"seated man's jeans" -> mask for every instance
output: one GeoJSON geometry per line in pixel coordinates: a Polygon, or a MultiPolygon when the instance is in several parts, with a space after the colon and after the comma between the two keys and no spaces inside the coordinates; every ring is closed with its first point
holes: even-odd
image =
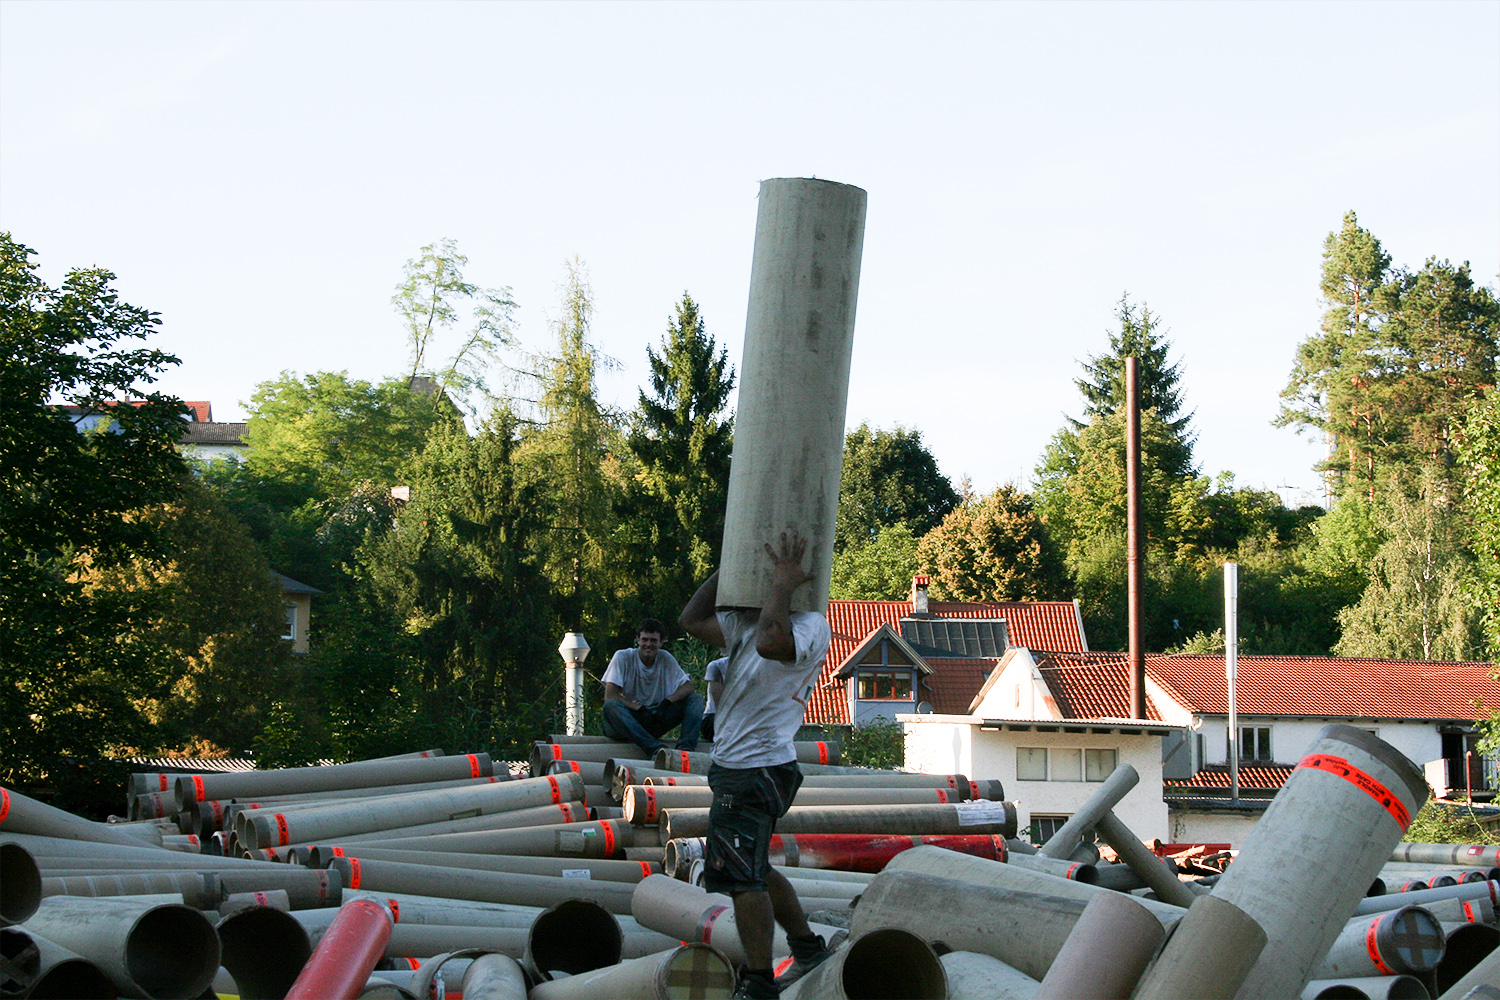
{"type": "Polygon", "coordinates": [[[647,706],[632,710],[620,700],[606,700],[603,707],[603,733],[616,741],[635,743],[650,757],[667,744],[660,738],[680,724],[681,733],[675,749],[691,751],[697,748],[705,704],[703,696],[695,691],[686,698],[676,702],[666,701],[655,707],[647,706]]]}

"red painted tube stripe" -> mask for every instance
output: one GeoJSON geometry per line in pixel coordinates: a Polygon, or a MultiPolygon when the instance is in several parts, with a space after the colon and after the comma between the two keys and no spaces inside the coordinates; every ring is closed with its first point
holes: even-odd
{"type": "Polygon", "coordinates": [[[1346,759],[1327,754],[1311,754],[1301,760],[1295,769],[1308,768],[1325,771],[1340,777],[1354,784],[1373,798],[1391,815],[1403,833],[1408,829],[1411,819],[1409,812],[1398,797],[1373,777],[1350,764],[1346,759]]]}
{"type": "Polygon", "coordinates": [[[554,760],[563,759],[563,753],[560,745],[552,744],[551,748],[554,760]]]}
{"type": "Polygon", "coordinates": [[[398,900],[391,898],[386,901],[391,912],[394,923],[399,923],[400,905],[398,900]]]}
{"type": "Polygon", "coordinates": [[[605,840],[605,857],[612,857],[615,852],[615,837],[613,829],[609,821],[601,822],[602,829],[605,840]]]}
{"type": "Polygon", "coordinates": [[[1473,908],[1470,902],[1466,900],[1461,903],[1465,917],[1465,921],[1472,923],[1477,922],[1477,918],[1473,908]]]}
{"type": "Polygon", "coordinates": [[[1377,916],[1368,926],[1366,933],[1367,950],[1373,962],[1382,975],[1396,975],[1395,970],[1387,966],[1380,957],[1377,941],[1377,928],[1384,916],[1377,916]]]}
{"type": "Polygon", "coordinates": [[[421,962],[417,959],[408,957],[403,960],[408,963],[410,969],[415,970],[420,968],[421,962]]]}
{"type": "Polygon", "coordinates": [[[1064,878],[1073,879],[1077,876],[1075,874],[1078,870],[1081,864],[1073,864],[1067,871],[1064,878]]]}
{"type": "Polygon", "coordinates": [[[204,801],[206,797],[204,790],[204,785],[202,777],[198,775],[193,775],[192,780],[195,790],[195,801],[204,801]]]}
{"type": "Polygon", "coordinates": [[[642,861],[643,862],[639,862],[643,874],[643,878],[649,877],[652,873],[650,863],[642,861]]]}
{"type": "Polygon", "coordinates": [[[818,741],[817,744],[819,756],[819,764],[828,764],[828,750],[826,742],[818,741]]]}
{"type": "Polygon", "coordinates": [[[681,766],[680,770],[685,773],[690,771],[690,762],[689,753],[686,751],[682,751],[680,755],[681,759],[681,766]]]}
{"type": "Polygon", "coordinates": [[[160,787],[160,791],[169,791],[169,785],[168,776],[165,774],[158,774],[160,787]]]}
{"type": "Polygon", "coordinates": [[[252,895],[256,902],[263,906],[270,905],[268,895],[262,891],[257,891],[252,895]]]}
{"type": "Polygon", "coordinates": [[[7,790],[0,788],[0,822],[3,822],[8,815],[11,804],[10,796],[7,790]]]}
{"type": "Polygon", "coordinates": [[[562,803],[558,805],[563,818],[563,822],[568,823],[574,822],[575,820],[570,804],[562,803]]]}
{"type": "Polygon", "coordinates": [[[195,847],[200,846],[200,841],[198,835],[194,834],[188,834],[188,842],[190,845],[195,847]]]}
{"type": "Polygon", "coordinates": [[[279,856],[274,848],[269,847],[264,849],[268,860],[274,860],[279,856]]]}
{"type": "Polygon", "coordinates": [[[361,870],[359,858],[349,858],[351,873],[351,879],[350,888],[358,889],[361,881],[361,870]]]}
{"type": "Polygon", "coordinates": [[[970,800],[978,800],[980,797],[979,787],[977,781],[969,780],[970,790],[970,800]]]}
{"type": "Polygon", "coordinates": [[[572,771],[576,773],[581,773],[581,767],[579,761],[569,761],[570,766],[572,771]]]}
{"type": "Polygon", "coordinates": [[[290,843],[288,827],[284,814],[274,814],[278,829],[278,846],[285,846],[290,843]]]}
{"type": "Polygon", "coordinates": [[[939,803],[948,803],[948,792],[944,789],[936,789],[939,803]]]}
{"type": "Polygon", "coordinates": [[[716,920],[731,908],[726,905],[717,905],[710,908],[703,913],[698,926],[698,933],[701,943],[707,944],[711,943],[712,929],[716,920]]]}
{"type": "Polygon", "coordinates": [[[657,819],[654,791],[652,786],[642,786],[645,788],[646,804],[646,814],[645,821],[648,823],[653,822],[657,819]]]}
{"type": "Polygon", "coordinates": [[[957,782],[956,777],[952,775],[947,775],[947,781],[950,788],[956,790],[957,788],[957,782]]]}
{"type": "Polygon", "coordinates": [[[472,754],[466,756],[470,764],[471,770],[471,776],[476,778],[481,776],[481,768],[476,755],[472,754]]]}
{"type": "Polygon", "coordinates": [[[549,775],[548,779],[550,786],[553,804],[557,804],[561,802],[561,797],[560,786],[556,778],[549,775]]]}

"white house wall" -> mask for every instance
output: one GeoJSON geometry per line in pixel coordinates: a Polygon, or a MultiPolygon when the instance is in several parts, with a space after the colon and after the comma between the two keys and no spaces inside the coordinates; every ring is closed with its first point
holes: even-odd
{"type": "Polygon", "coordinates": [[[1013,653],[1003,667],[1001,674],[972,713],[975,717],[1018,719],[1040,719],[1057,720],[1061,716],[1050,690],[1040,676],[1030,651],[1022,647],[1013,647],[1013,653]]]}
{"type": "MultiPolygon", "coordinates": [[[[1377,737],[1408,757],[1418,768],[1442,756],[1441,738],[1436,724],[1428,721],[1371,721],[1346,723],[1356,728],[1373,731],[1377,737]]],[[[1239,716],[1236,723],[1241,727],[1270,727],[1274,762],[1282,764],[1294,764],[1301,760],[1322,729],[1330,723],[1325,719],[1281,719],[1258,716],[1239,716]]],[[[1227,765],[1227,749],[1225,743],[1227,716],[1204,716],[1201,730],[1204,740],[1205,763],[1227,765]]]]}
{"type": "Polygon", "coordinates": [[[1245,813],[1221,811],[1197,811],[1190,809],[1180,809],[1170,812],[1170,837],[1168,843],[1181,844],[1228,843],[1234,851],[1241,848],[1263,813],[1245,813]]]}
{"type": "Polygon", "coordinates": [[[980,719],[972,716],[903,716],[907,769],[929,773],[960,773],[975,779],[1001,779],[1007,799],[1017,801],[1019,824],[1023,831],[1032,824],[1032,813],[1055,816],[1073,814],[1100,786],[1099,782],[1068,780],[1022,781],[1017,778],[1016,751],[1018,747],[1116,750],[1117,764],[1130,764],[1141,776],[1138,784],[1113,811],[1142,841],[1169,839],[1168,811],[1162,796],[1161,735],[1151,734],[1049,732],[980,729],[980,719]]]}

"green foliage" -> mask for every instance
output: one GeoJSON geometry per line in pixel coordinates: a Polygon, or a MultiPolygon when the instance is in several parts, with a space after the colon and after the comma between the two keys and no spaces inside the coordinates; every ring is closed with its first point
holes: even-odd
{"type": "Polygon", "coordinates": [[[439,391],[426,399],[427,406],[437,408],[441,399],[456,400],[474,391],[486,392],[485,372],[489,364],[497,360],[499,349],[510,343],[512,315],[516,306],[508,287],[484,288],[464,279],[462,272],[469,259],[459,252],[455,240],[445,239],[422,247],[420,256],[407,262],[403,270],[404,277],[390,301],[406,327],[411,362],[406,384],[419,376],[433,378],[439,391]],[[458,326],[458,347],[449,359],[436,366],[429,363],[430,353],[442,331],[458,326]],[[460,308],[462,301],[471,304],[471,322],[460,327],[460,308]]]}
{"type": "Polygon", "coordinates": [[[651,393],[641,390],[627,445],[639,466],[621,501],[621,514],[633,527],[635,572],[656,582],[653,600],[663,607],[677,608],[686,602],[696,584],[718,565],[726,505],[734,420],[726,412],[735,377],[725,350],[708,333],[696,302],[685,292],[670,321],[659,353],[647,345],[651,393]]]}
{"type": "Polygon", "coordinates": [[[875,430],[864,424],[846,435],[835,531],[835,553],[859,547],[876,539],[882,529],[903,523],[919,538],[935,527],[957,506],[960,499],[948,479],[939,472],[935,459],[922,443],[921,431],[898,427],[891,431],[875,430]]]}
{"type": "Polygon", "coordinates": [[[168,549],[158,524],[141,512],[178,496],[185,469],[175,450],[184,408],[177,399],[142,390],[177,358],[132,344],[151,335],[158,322],[154,313],[121,302],[106,269],[71,270],[56,289],[39,280],[30,249],[0,234],[0,428],[0,783],[25,785],[60,780],[111,746],[150,743],[150,726],[137,701],[160,694],[169,676],[163,649],[141,636],[136,623],[150,610],[145,596],[133,590],[92,586],[91,575],[142,559],[161,560],[168,549]],[[105,418],[93,432],[80,433],[71,414],[50,404],[60,399],[80,408],[77,413],[105,418]]]}
{"type": "Polygon", "coordinates": [[[904,522],[882,527],[873,541],[834,552],[830,596],[835,599],[866,600],[902,600],[908,598],[914,571],[918,565],[918,539],[904,522]]]}
{"type": "MultiPolygon", "coordinates": [[[[1086,377],[1074,382],[1086,400],[1085,415],[1089,420],[1109,416],[1124,409],[1127,397],[1126,358],[1138,358],[1138,385],[1141,411],[1153,410],[1172,436],[1176,437],[1190,453],[1192,437],[1188,429],[1192,414],[1181,415],[1180,365],[1168,363],[1169,343],[1159,335],[1160,321],[1145,304],[1137,311],[1126,295],[1122,295],[1116,314],[1120,330],[1110,334],[1110,351],[1090,357],[1083,365],[1086,377]]],[[[1086,425],[1084,421],[1069,420],[1074,430],[1082,430],[1086,425]]]]}
{"type": "Polygon", "coordinates": [[[1468,536],[1476,562],[1476,575],[1471,587],[1470,597],[1483,612],[1488,644],[1486,658],[1500,663],[1500,397],[1492,392],[1474,401],[1467,414],[1461,453],[1463,480],[1463,511],[1467,520],[1468,536]]]}
{"type": "Polygon", "coordinates": [[[931,577],[931,596],[940,600],[979,601],[1056,600],[1066,591],[1062,560],[1034,510],[1030,496],[1008,484],[981,498],[967,497],[941,524],[923,537],[918,546],[918,563],[931,577]]]}
{"type": "Polygon", "coordinates": [[[1490,844],[1495,842],[1494,838],[1485,831],[1468,806],[1451,805],[1428,800],[1413,819],[1403,837],[1403,842],[1451,844],[1490,844]]]}
{"type": "Polygon", "coordinates": [[[841,760],[844,765],[885,769],[901,769],[904,765],[905,759],[904,728],[892,719],[880,718],[858,726],[851,727],[841,740],[841,760]]]}

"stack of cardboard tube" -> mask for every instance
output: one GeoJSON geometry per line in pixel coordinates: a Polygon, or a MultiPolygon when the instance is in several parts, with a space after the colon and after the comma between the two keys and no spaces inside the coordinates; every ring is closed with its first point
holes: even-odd
{"type": "MultiPolygon", "coordinates": [[[[0,799],[0,938],[7,961],[7,997],[240,997],[430,996],[438,989],[480,997],[728,997],[744,955],[731,898],[701,888],[709,792],[698,757],[670,752],[649,768],[619,744],[553,735],[519,777],[480,754],[421,754],[334,766],[217,774],[133,775],[129,815],[141,816],[138,799],[172,791],[168,814],[93,823],[6,789],[0,799]],[[620,811],[618,818],[592,818],[601,805],[620,811]]],[[[1016,838],[1016,809],[998,779],[851,768],[838,762],[837,744],[798,744],[809,774],[771,843],[771,861],[795,889],[817,932],[836,945],[831,959],[782,993],[789,998],[891,997],[1018,998],[1482,997],[1500,981],[1500,847],[1403,843],[1400,837],[1427,794],[1414,766],[1364,731],[1331,725],[1321,733],[1221,875],[1187,876],[1148,850],[1113,811],[1139,781],[1129,766],[1119,768],[1051,839],[1034,846],[1016,838]],[[1104,864],[1096,840],[1120,859],[1104,864]]],[[[779,968],[791,960],[780,930],[773,943],[779,968]]]]}

